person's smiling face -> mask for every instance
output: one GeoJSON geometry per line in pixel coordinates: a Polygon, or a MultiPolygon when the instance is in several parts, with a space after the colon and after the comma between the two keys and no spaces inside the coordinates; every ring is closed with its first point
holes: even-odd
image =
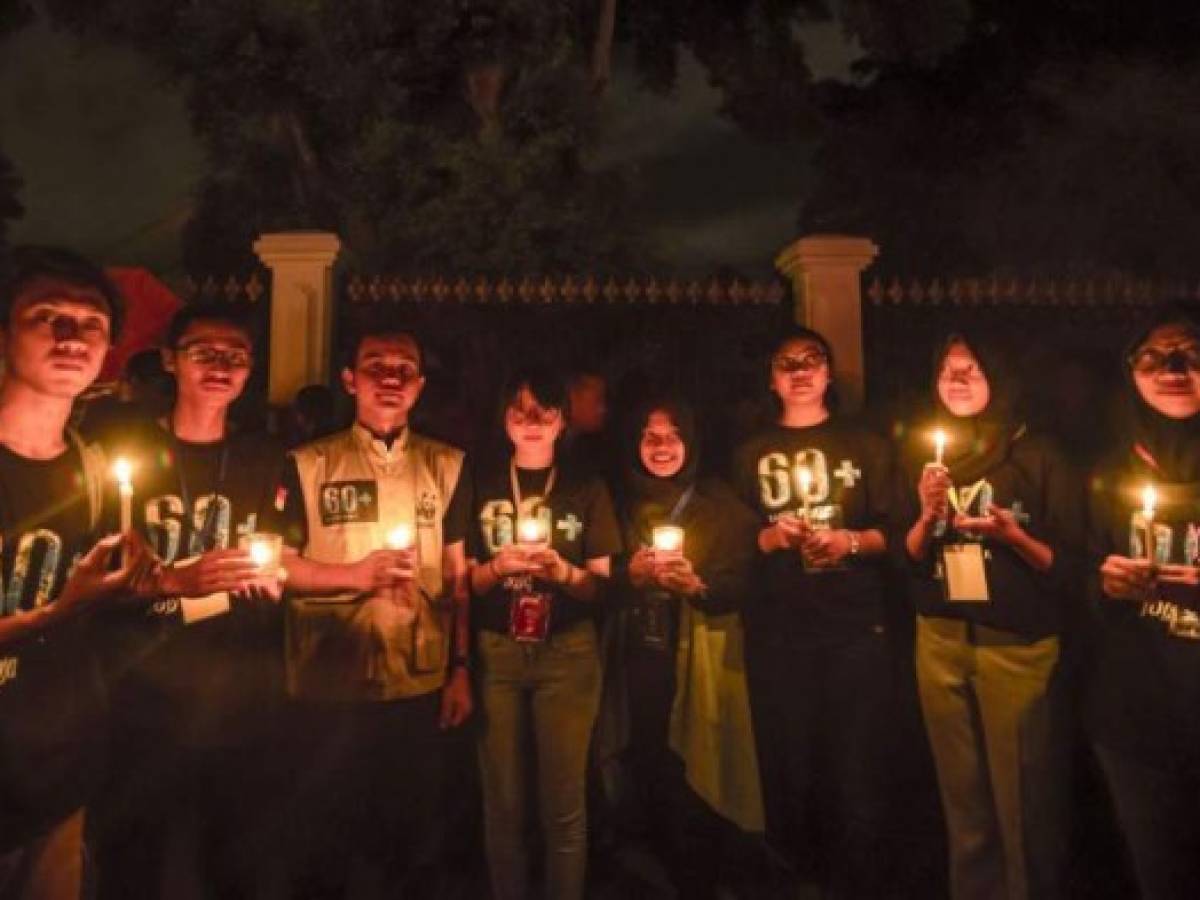
{"type": "Polygon", "coordinates": [[[679,430],[666,411],[658,410],[651,412],[643,429],[639,445],[639,455],[643,465],[649,473],[659,478],[671,478],[683,469],[686,459],[686,447],[680,435],[679,430]]]}

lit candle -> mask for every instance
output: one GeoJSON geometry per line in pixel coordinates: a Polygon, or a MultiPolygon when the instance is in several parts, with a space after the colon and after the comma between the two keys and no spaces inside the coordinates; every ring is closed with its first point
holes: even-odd
{"type": "Polygon", "coordinates": [[[677,553],[682,551],[684,540],[684,530],[677,526],[665,525],[655,527],[652,532],[652,540],[653,546],[656,551],[671,553],[677,553]]]}
{"type": "Polygon", "coordinates": [[[1142,492],[1142,517],[1145,535],[1145,552],[1147,561],[1153,563],[1156,556],[1155,552],[1154,523],[1157,499],[1157,493],[1153,485],[1147,485],[1142,492]]]}
{"type": "Polygon", "coordinates": [[[126,458],[118,458],[114,463],[112,471],[118,485],[120,505],[120,533],[128,533],[132,528],[132,500],[133,496],[132,475],[132,465],[126,458]]]}
{"type": "Polygon", "coordinates": [[[533,517],[522,517],[518,523],[518,535],[520,543],[525,544],[541,544],[545,539],[545,534],[540,519],[533,517]]]}
{"type": "Polygon", "coordinates": [[[242,537],[239,542],[240,546],[247,551],[253,563],[264,576],[271,577],[277,572],[282,552],[282,537],[277,534],[261,532],[248,534],[242,537]]]}
{"type": "Polygon", "coordinates": [[[945,431],[940,428],[935,430],[933,438],[935,447],[935,463],[938,465],[943,465],[944,454],[947,438],[945,431]]]}
{"type": "Polygon", "coordinates": [[[387,533],[386,540],[387,545],[390,549],[399,550],[403,550],[412,549],[414,542],[413,527],[407,523],[399,523],[387,533]]]}
{"type": "Polygon", "coordinates": [[[800,496],[802,507],[802,518],[807,522],[809,517],[810,507],[809,496],[813,478],[811,469],[806,466],[799,466],[797,470],[797,478],[800,490],[800,496]]]}

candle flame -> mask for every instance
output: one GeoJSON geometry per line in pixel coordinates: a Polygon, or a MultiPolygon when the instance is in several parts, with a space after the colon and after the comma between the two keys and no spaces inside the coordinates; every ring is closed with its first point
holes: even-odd
{"type": "Polygon", "coordinates": [[[261,540],[256,540],[250,544],[250,556],[255,565],[261,568],[265,567],[271,563],[273,559],[273,552],[268,542],[261,540]]]}
{"type": "Polygon", "coordinates": [[[1153,485],[1147,485],[1142,491],[1142,509],[1143,517],[1149,519],[1154,517],[1157,501],[1157,493],[1153,485]]]}
{"type": "Polygon", "coordinates": [[[411,526],[405,523],[400,523],[389,531],[386,538],[387,544],[391,549],[402,550],[411,548],[413,544],[413,531],[411,526]]]}
{"type": "Polygon", "coordinates": [[[530,517],[525,517],[520,520],[518,526],[518,532],[520,541],[524,543],[538,543],[542,541],[544,537],[542,526],[539,519],[530,517]]]}
{"type": "Polygon", "coordinates": [[[935,446],[935,452],[940,462],[946,446],[947,440],[946,432],[943,429],[939,428],[934,431],[933,438],[935,446]]]}
{"type": "Polygon", "coordinates": [[[800,486],[802,493],[807,495],[811,486],[813,478],[812,472],[807,466],[800,466],[797,473],[800,486]]]}
{"type": "Polygon", "coordinates": [[[131,463],[126,458],[118,458],[114,463],[112,469],[112,473],[120,486],[126,487],[131,485],[131,481],[133,468],[131,463]]]}
{"type": "Polygon", "coordinates": [[[677,551],[682,549],[684,538],[684,530],[676,526],[658,526],[653,529],[652,537],[654,549],[662,551],[677,551]]]}

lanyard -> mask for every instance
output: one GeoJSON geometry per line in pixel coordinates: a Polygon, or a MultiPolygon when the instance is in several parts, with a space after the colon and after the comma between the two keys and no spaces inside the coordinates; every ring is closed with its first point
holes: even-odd
{"type": "Polygon", "coordinates": [[[1161,476],[1162,472],[1160,465],[1150,451],[1141,442],[1136,442],[1133,446],[1133,453],[1137,456],[1149,467],[1161,476]]]}
{"type": "MultiPolygon", "coordinates": [[[[520,518],[522,503],[522,499],[515,457],[510,460],[510,482],[515,508],[515,515],[520,518]]],[[[542,494],[539,499],[544,503],[551,493],[555,483],[558,468],[552,467],[546,481],[542,494]]]]}
{"type": "MultiPolygon", "coordinates": [[[[205,517],[198,535],[201,550],[205,552],[214,548],[216,518],[218,505],[217,500],[225,481],[227,470],[229,451],[228,439],[223,437],[218,462],[217,475],[209,505],[205,512],[205,517]]],[[[169,431],[171,437],[176,464],[176,470],[180,499],[189,523],[195,522],[192,518],[192,502],[183,462],[183,446],[172,427],[169,431]]]]}
{"type": "Polygon", "coordinates": [[[668,522],[673,525],[677,523],[679,517],[689,504],[694,495],[695,485],[690,485],[681,495],[669,513],[667,519],[668,522]]]}

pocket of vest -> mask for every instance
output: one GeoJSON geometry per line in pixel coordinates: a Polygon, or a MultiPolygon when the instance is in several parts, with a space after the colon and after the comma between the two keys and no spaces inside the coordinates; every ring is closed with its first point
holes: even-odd
{"type": "Polygon", "coordinates": [[[417,615],[412,624],[412,645],[410,658],[412,670],[417,673],[429,673],[443,670],[447,665],[446,650],[446,629],[442,615],[424,591],[420,589],[417,615]]]}

